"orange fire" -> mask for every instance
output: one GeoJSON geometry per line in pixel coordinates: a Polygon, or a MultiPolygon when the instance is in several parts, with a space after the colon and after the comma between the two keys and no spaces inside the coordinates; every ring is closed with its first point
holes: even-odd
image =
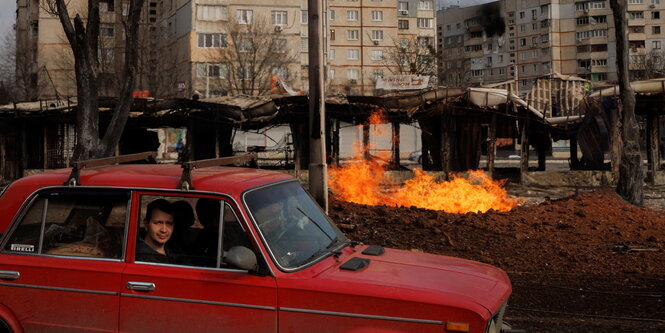
{"type": "MultiPolygon", "coordinates": [[[[504,181],[495,181],[488,177],[482,170],[470,171],[466,177],[455,175],[452,180],[439,182],[432,176],[419,169],[414,169],[414,178],[408,180],[399,188],[388,190],[380,185],[387,182],[385,171],[387,167],[387,163],[374,160],[366,161],[362,157],[366,147],[362,150],[357,142],[354,146],[355,157],[344,166],[329,169],[329,186],[339,200],[369,205],[410,206],[435,210],[442,210],[449,213],[485,212],[491,209],[504,212],[509,211],[519,203],[519,199],[509,198],[506,190],[502,188],[504,181]]],[[[371,124],[381,123],[380,116],[369,119],[371,124]]]]}

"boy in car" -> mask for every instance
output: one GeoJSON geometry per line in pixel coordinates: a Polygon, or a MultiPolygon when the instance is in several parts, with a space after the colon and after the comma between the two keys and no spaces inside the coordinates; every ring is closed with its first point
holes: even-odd
{"type": "Polygon", "coordinates": [[[172,204],[168,201],[164,199],[157,199],[148,204],[144,221],[145,237],[137,240],[136,261],[144,261],[164,263],[173,263],[175,254],[166,244],[171,237],[174,229],[174,213],[172,204]]]}

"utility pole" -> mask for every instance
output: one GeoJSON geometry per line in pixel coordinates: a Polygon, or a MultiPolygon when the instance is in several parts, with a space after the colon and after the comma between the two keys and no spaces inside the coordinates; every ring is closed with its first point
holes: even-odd
{"type": "Polygon", "coordinates": [[[309,169],[309,190],[311,194],[324,211],[327,213],[328,209],[328,193],[326,155],[325,152],[325,106],[323,61],[322,6],[322,1],[318,0],[308,0],[308,49],[309,99],[310,158],[309,169]]]}

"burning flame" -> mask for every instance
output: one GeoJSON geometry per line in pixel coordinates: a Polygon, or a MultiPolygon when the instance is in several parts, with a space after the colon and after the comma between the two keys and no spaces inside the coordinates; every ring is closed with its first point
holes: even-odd
{"type": "MultiPolygon", "coordinates": [[[[381,184],[387,181],[385,174],[387,164],[372,160],[368,162],[362,158],[363,154],[369,147],[362,148],[357,142],[354,146],[354,158],[344,166],[329,169],[329,184],[338,199],[345,201],[368,205],[411,206],[435,210],[442,210],[449,213],[485,212],[491,209],[504,212],[509,211],[519,203],[518,199],[509,198],[506,190],[502,188],[505,181],[495,181],[488,177],[482,170],[468,171],[468,177],[455,176],[449,181],[437,182],[434,177],[419,169],[414,169],[414,178],[405,181],[404,185],[394,190],[387,191],[382,189],[381,184]]],[[[377,124],[382,122],[380,112],[370,116],[370,124],[377,124]]]]}

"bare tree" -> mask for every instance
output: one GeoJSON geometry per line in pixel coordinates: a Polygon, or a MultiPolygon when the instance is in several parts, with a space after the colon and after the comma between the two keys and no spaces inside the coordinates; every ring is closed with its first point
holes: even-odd
{"type": "Polygon", "coordinates": [[[644,174],[642,166],[642,158],[639,144],[640,134],[635,115],[635,95],[630,85],[629,76],[627,20],[627,7],[626,0],[610,0],[615,26],[617,50],[617,64],[621,101],[619,109],[621,113],[620,124],[614,124],[621,127],[622,137],[621,161],[619,167],[619,177],[616,191],[626,200],[635,205],[643,205],[643,188],[644,174]]]}
{"type": "Polygon", "coordinates": [[[436,74],[436,55],[434,47],[434,41],[432,37],[413,37],[393,39],[393,46],[385,49],[382,64],[388,68],[392,74],[407,74],[428,75],[432,76],[432,82],[436,82],[435,76],[436,74]]]}
{"type": "Polygon", "coordinates": [[[0,104],[6,104],[12,99],[16,84],[16,38],[15,30],[12,28],[4,38],[2,42],[2,51],[0,54],[0,104]]]}
{"type": "MultiPolygon", "coordinates": [[[[242,17],[240,23],[237,17],[228,21],[225,34],[218,34],[210,37],[219,51],[211,57],[216,63],[201,63],[197,69],[197,77],[208,76],[207,89],[215,89],[225,91],[232,95],[263,95],[269,92],[272,73],[276,74],[287,83],[291,77],[297,76],[288,69],[294,69],[298,64],[296,51],[300,49],[295,47],[293,37],[282,33],[280,28],[276,28],[261,17],[242,17]]],[[[203,40],[204,44],[210,42],[203,40]]]]}
{"type": "Polygon", "coordinates": [[[133,101],[132,92],[134,88],[137,69],[138,55],[138,31],[140,15],[145,0],[129,0],[128,20],[125,24],[125,56],[122,74],[122,80],[117,104],[103,138],[100,139],[98,102],[99,98],[100,73],[99,44],[100,27],[99,0],[87,0],[87,14],[85,19],[81,17],[81,13],[76,13],[72,20],[66,0],[45,0],[45,5],[50,12],[58,16],[74,56],[74,66],[76,78],[78,104],[76,116],[76,126],[77,142],[73,159],[76,160],[108,156],[112,155],[119,141],[128,117],[130,107],[133,101]]]}
{"type": "Polygon", "coordinates": [[[654,49],[643,56],[637,56],[631,59],[631,64],[634,68],[638,70],[638,74],[634,78],[643,80],[664,77],[665,75],[665,51],[654,49]]]}

